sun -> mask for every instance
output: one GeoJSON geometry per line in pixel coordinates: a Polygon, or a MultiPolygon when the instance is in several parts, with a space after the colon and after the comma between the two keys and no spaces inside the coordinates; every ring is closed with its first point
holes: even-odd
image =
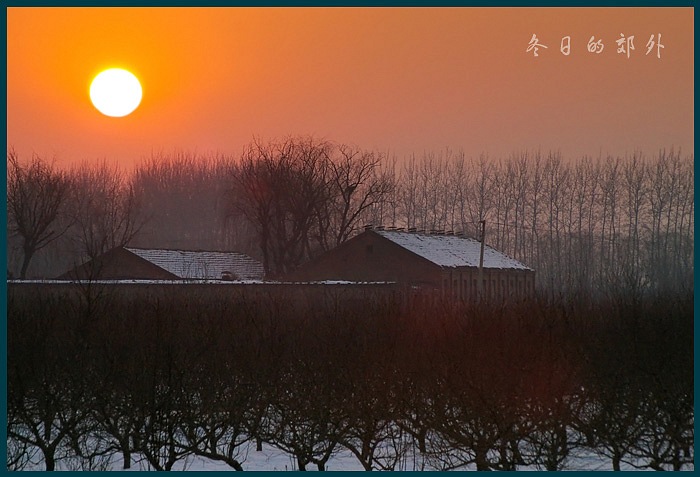
{"type": "Polygon", "coordinates": [[[121,117],[131,114],[139,105],[142,98],[142,90],[140,82],[135,75],[125,69],[117,68],[113,68],[102,71],[93,80],[90,87],[90,97],[92,102],[96,109],[106,116],[115,117],[121,117]]]}

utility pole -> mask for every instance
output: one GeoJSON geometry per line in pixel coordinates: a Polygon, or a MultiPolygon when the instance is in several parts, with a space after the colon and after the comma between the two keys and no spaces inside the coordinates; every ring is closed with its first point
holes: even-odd
{"type": "Polygon", "coordinates": [[[485,233],[485,229],[486,223],[484,219],[480,221],[481,226],[480,253],[480,259],[478,271],[478,275],[477,292],[479,300],[483,299],[483,267],[484,255],[485,233]]]}

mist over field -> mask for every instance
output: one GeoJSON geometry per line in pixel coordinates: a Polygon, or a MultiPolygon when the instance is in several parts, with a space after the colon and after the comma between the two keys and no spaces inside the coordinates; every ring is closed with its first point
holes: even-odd
{"type": "MultiPolygon", "coordinates": [[[[591,295],[621,292],[640,293],[653,290],[693,289],[694,237],[694,157],[672,149],[651,153],[639,152],[622,157],[565,158],[556,153],[525,152],[501,158],[467,157],[462,153],[446,150],[411,157],[401,162],[380,152],[307,137],[292,137],[278,141],[252,141],[238,157],[183,153],[155,156],[145,160],[130,174],[98,161],[64,171],[37,157],[32,168],[48,167],[46,174],[61,176],[53,210],[48,206],[43,233],[36,217],[23,217],[21,201],[8,192],[8,273],[14,277],[53,278],[85,261],[119,245],[192,250],[229,250],[243,252],[263,262],[269,278],[283,275],[360,232],[366,224],[400,227],[428,231],[459,232],[480,239],[480,220],[486,223],[485,243],[536,270],[537,287],[542,293],[591,295]]],[[[31,158],[14,157],[19,167],[31,158]]]]}

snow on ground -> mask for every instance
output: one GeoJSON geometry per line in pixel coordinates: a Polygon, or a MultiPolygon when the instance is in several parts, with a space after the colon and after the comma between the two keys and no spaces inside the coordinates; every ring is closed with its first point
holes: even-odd
{"type": "Polygon", "coordinates": [[[171,284],[175,285],[188,284],[228,284],[232,285],[251,284],[263,284],[274,283],[260,280],[217,280],[195,279],[150,280],[142,279],[134,279],[86,280],[81,281],[67,280],[43,279],[26,279],[22,280],[16,279],[11,280],[7,280],[7,284],[85,284],[89,283],[94,284],[164,284],[168,285],[171,284]]]}
{"type": "Polygon", "coordinates": [[[94,284],[163,284],[167,285],[200,284],[235,285],[316,285],[349,285],[353,284],[358,285],[393,284],[396,282],[384,281],[365,281],[328,280],[318,281],[294,282],[259,280],[224,280],[190,279],[156,280],[134,279],[118,279],[102,280],[82,281],[42,279],[6,280],[8,284],[85,284],[89,283],[94,284]]]}
{"type": "MultiPolygon", "coordinates": [[[[298,471],[296,460],[288,454],[268,444],[263,444],[263,451],[256,451],[254,443],[250,443],[248,447],[242,451],[239,458],[245,471],[298,471]]],[[[591,452],[573,456],[564,470],[607,471],[613,471],[610,459],[600,457],[591,452]]],[[[194,456],[176,462],[172,470],[177,471],[233,471],[233,469],[224,463],[194,456]]],[[[348,450],[342,449],[330,459],[326,466],[326,471],[360,471],[364,470],[357,459],[348,450]]],[[[419,456],[408,453],[402,461],[396,466],[396,471],[436,471],[419,456]]],[[[139,460],[138,456],[134,455],[131,469],[126,471],[147,471],[152,470],[145,459],[139,460]]],[[[108,470],[115,471],[123,471],[121,456],[116,454],[108,470]]],[[[27,468],[24,470],[35,471],[44,470],[43,463],[27,468]]],[[[541,470],[534,467],[518,467],[518,470],[534,471],[541,470]]],[[[318,471],[316,465],[309,464],[306,471],[318,471]]],[[[621,470],[638,470],[624,463],[621,470]]],[[[68,470],[60,461],[56,470],[68,470]]],[[[476,470],[473,465],[459,470],[476,470]]],[[[692,471],[692,466],[684,469],[692,471]]]]}

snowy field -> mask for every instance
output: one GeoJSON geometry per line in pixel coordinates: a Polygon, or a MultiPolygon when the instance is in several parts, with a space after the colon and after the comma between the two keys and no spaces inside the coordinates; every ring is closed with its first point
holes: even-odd
{"type": "MultiPolygon", "coordinates": [[[[265,443],[262,451],[255,451],[255,445],[251,444],[243,449],[239,457],[245,471],[298,471],[295,459],[288,454],[265,443]]],[[[604,471],[613,471],[609,459],[593,454],[582,452],[571,457],[570,461],[563,470],[604,471]]],[[[231,467],[223,463],[196,456],[190,456],[177,462],[173,467],[172,471],[234,471],[231,467]]],[[[356,458],[348,450],[341,450],[330,459],[326,466],[326,471],[360,471],[364,470],[356,458]]],[[[395,470],[400,471],[437,471],[441,470],[432,466],[419,456],[408,452],[405,458],[400,461],[395,470]]],[[[131,468],[125,471],[149,471],[153,470],[145,460],[134,454],[131,468]]],[[[124,471],[120,457],[117,453],[104,470],[113,471],[124,471]]],[[[64,461],[57,466],[57,470],[81,470],[77,465],[71,465],[71,461],[64,461]]],[[[26,467],[24,471],[39,471],[44,470],[42,462],[37,462],[26,467]]],[[[623,463],[621,467],[623,471],[639,470],[628,464],[623,463]]],[[[518,467],[518,470],[532,471],[543,470],[535,467],[518,467]]],[[[316,465],[309,465],[306,471],[317,471],[316,465]]],[[[457,470],[476,470],[474,466],[468,466],[457,470]]],[[[694,467],[690,466],[682,469],[692,471],[694,467]]]]}
{"type": "MultiPolygon", "coordinates": [[[[244,465],[244,470],[257,471],[294,471],[298,470],[294,459],[287,454],[266,445],[261,452],[256,452],[254,448],[249,451],[244,465]]],[[[606,461],[594,455],[573,458],[571,463],[565,470],[612,471],[612,466],[606,461]]],[[[365,471],[354,456],[349,451],[341,452],[332,457],[326,467],[326,471],[365,471]]],[[[177,465],[176,470],[199,471],[231,471],[231,468],[223,464],[200,458],[194,457],[177,465]]],[[[408,457],[397,467],[396,471],[439,471],[415,456],[408,457]]],[[[540,469],[529,467],[519,467],[518,470],[535,471],[540,469]]],[[[623,465],[621,470],[637,470],[631,466],[623,465]]],[[[306,471],[317,471],[316,466],[310,465],[306,471]]],[[[474,466],[469,466],[458,470],[476,470],[474,466]]],[[[112,470],[120,470],[121,466],[116,463],[112,470]]],[[[137,465],[133,470],[147,470],[147,466],[140,469],[137,465]]]]}

